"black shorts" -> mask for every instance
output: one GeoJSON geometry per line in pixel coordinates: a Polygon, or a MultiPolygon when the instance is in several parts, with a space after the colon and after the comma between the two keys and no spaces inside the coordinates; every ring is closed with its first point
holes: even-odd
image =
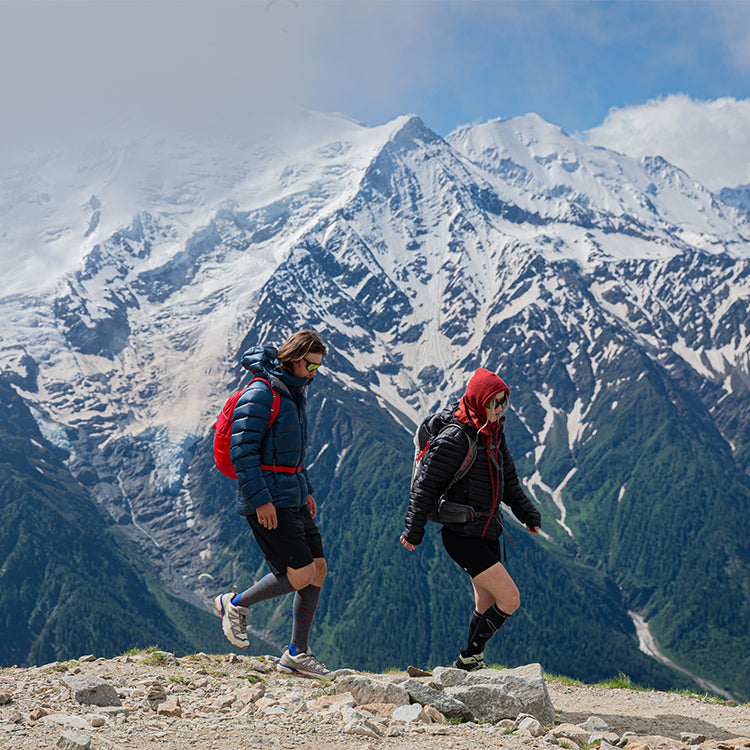
{"type": "Polygon", "coordinates": [[[281,575],[285,573],[287,568],[300,569],[312,563],[315,558],[323,558],[324,554],[321,536],[307,506],[303,505],[300,509],[276,508],[278,524],[275,529],[267,529],[258,522],[256,514],[246,516],[262,554],[274,574],[281,575]]]}
{"type": "Polygon", "coordinates": [[[490,540],[479,537],[468,537],[457,534],[444,526],[441,531],[443,544],[450,557],[472,578],[476,576],[501,561],[501,553],[499,539],[490,540]]]}

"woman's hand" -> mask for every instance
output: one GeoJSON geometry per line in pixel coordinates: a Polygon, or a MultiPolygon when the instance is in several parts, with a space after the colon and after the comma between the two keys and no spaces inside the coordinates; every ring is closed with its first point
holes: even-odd
{"type": "Polygon", "coordinates": [[[273,529],[277,528],[278,522],[275,507],[270,501],[256,508],[257,517],[259,524],[268,529],[273,529]]]}
{"type": "Polygon", "coordinates": [[[416,547],[417,546],[407,541],[403,535],[401,535],[400,540],[403,546],[409,551],[414,551],[416,547]]]}
{"type": "Polygon", "coordinates": [[[312,495],[313,494],[308,494],[307,499],[307,506],[309,511],[312,518],[315,518],[317,511],[317,505],[312,495]]]}

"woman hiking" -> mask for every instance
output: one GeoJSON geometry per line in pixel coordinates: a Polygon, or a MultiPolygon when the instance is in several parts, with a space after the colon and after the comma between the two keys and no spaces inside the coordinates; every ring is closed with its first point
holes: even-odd
{"type": "Polygon", "coordinates": [[[427,514],[433,512],[443,494],[448,501],[470,506],[474,512],[473,519],[465,523],[445,523],[441,529],[442,541],[448,554],[470,577],[474,593],[475,608],[470,619],[466,649],[460,649],[454,667],[470,671],[485,668],[484,653],[487,642],[521,604],[518,588],[502,563],[499,539],[503,530],[501,503],[505,503],[533,535],[539,533],[541,522],[540,512],[522,490],[503,430],[504,415],[509,405],[509,388],[497,374],[481,368],[475,372],[451,417],[450,406],[442,416],[451,422],[432,439],[421,471],[412,485],[405,527],[400,540],[407,550],[412,551],[422,542],[427,514]],[[470,440],[476,442],[476,454],[470,469],[458,481],[452,482],[467,455],[470,440]]]}
{"type": "Polygon", "coordinates": [[[331,677],[332,673],[312,655],[308,645],[309,635],[327,568],[320,534],[314,520],[317,510],[312,487],[304,462],[307,438],[306,391],[328,350],[317,334],[309,330],[301,330],[292,335],[278,350],[270,346],[250,348],[243,356],[243,365],[255,377],[239,398],[232,418],[231,457],[238,479],[237,510],[247,521],[271,572],[242,593],[225,593],[216,597],[215,606],[222,618],[223,631],[230,642],[241,649],[248,646],[246,617],[251,606],[261,601],[281,596],[294,591],[291,640],[277,665],[278,671],[316,677],[331,677]],[[274,400],[273,391],[278,392],[277,414],[269,428],[274,400]]]}

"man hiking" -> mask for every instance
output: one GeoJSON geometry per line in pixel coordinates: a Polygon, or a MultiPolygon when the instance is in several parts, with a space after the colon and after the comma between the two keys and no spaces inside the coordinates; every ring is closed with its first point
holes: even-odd
{"type": "Polygon", "coordinates": [[[223,631],[230,642],[241,649],[248,646],[246,615],[251,605],[295,591],[291,640],[277,665],[278,671],[316,677],[332,678],[332,673],[311,654],[308,639],[327,569],[320,533],[314,521],[317,511],[313,490],[304,462],[307,441],[306,392],[328,350],[318,335],[309,329],[295,332],[277,351],[273,346],[253,347],[244,354],[242,363],[255,377],[239,398],[232,419],[231,456],[238,482],[237,510],[247,521],[271,572],[242,593],[225,593],[216,597],[215,606],[222,618],[223,631]],[[274,406],[279,411],[271,418],[274,406]]]}

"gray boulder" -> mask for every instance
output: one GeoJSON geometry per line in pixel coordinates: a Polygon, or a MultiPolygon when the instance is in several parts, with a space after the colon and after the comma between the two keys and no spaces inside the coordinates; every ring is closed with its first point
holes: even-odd
{"type": "Polygon", "coordinates": [[[515,695],[505,686],[505,685],[499,684],[486,684],[462,685],[446,688],[446,694],[468,706],[476,719],[487,722],[495,723],[503,719],[515,718],[518,714],[523,712],[523,706],[515,695]]]}
{"type": "Polygon", "coordinates": [[[114,687],[101,678],[92,675],[81,674],[62,677],[61,682],[68,688],[72,696],[79,704],[103,706],[122,706],[121,702],[114,687]]]}
{"type": "MultiPolygon", "coordinates": [[[[541,664],[535,663],[511,669],[485,669],[471,672],[450,668],[438,667],[433,672],[433,679],[445,689],[461,686],[484,685],[505,686],[515,697],[521,706],[519,713],[526,713],[535,717],[543,726],[550,727],[554,725],[555,711],[544,678],[541,664]]],[[[515,715],[502,718],[517,718],[515,715]]]]}
{"type": "Polygon", "coordinates": [[[400,683],[413,701],[423,706],[432,706],[445,716],[449,718],[457,718],[463,721],[473,721],[475,717],[468,706],[456,698],[413,679],[408,679],[400,683]]]}

